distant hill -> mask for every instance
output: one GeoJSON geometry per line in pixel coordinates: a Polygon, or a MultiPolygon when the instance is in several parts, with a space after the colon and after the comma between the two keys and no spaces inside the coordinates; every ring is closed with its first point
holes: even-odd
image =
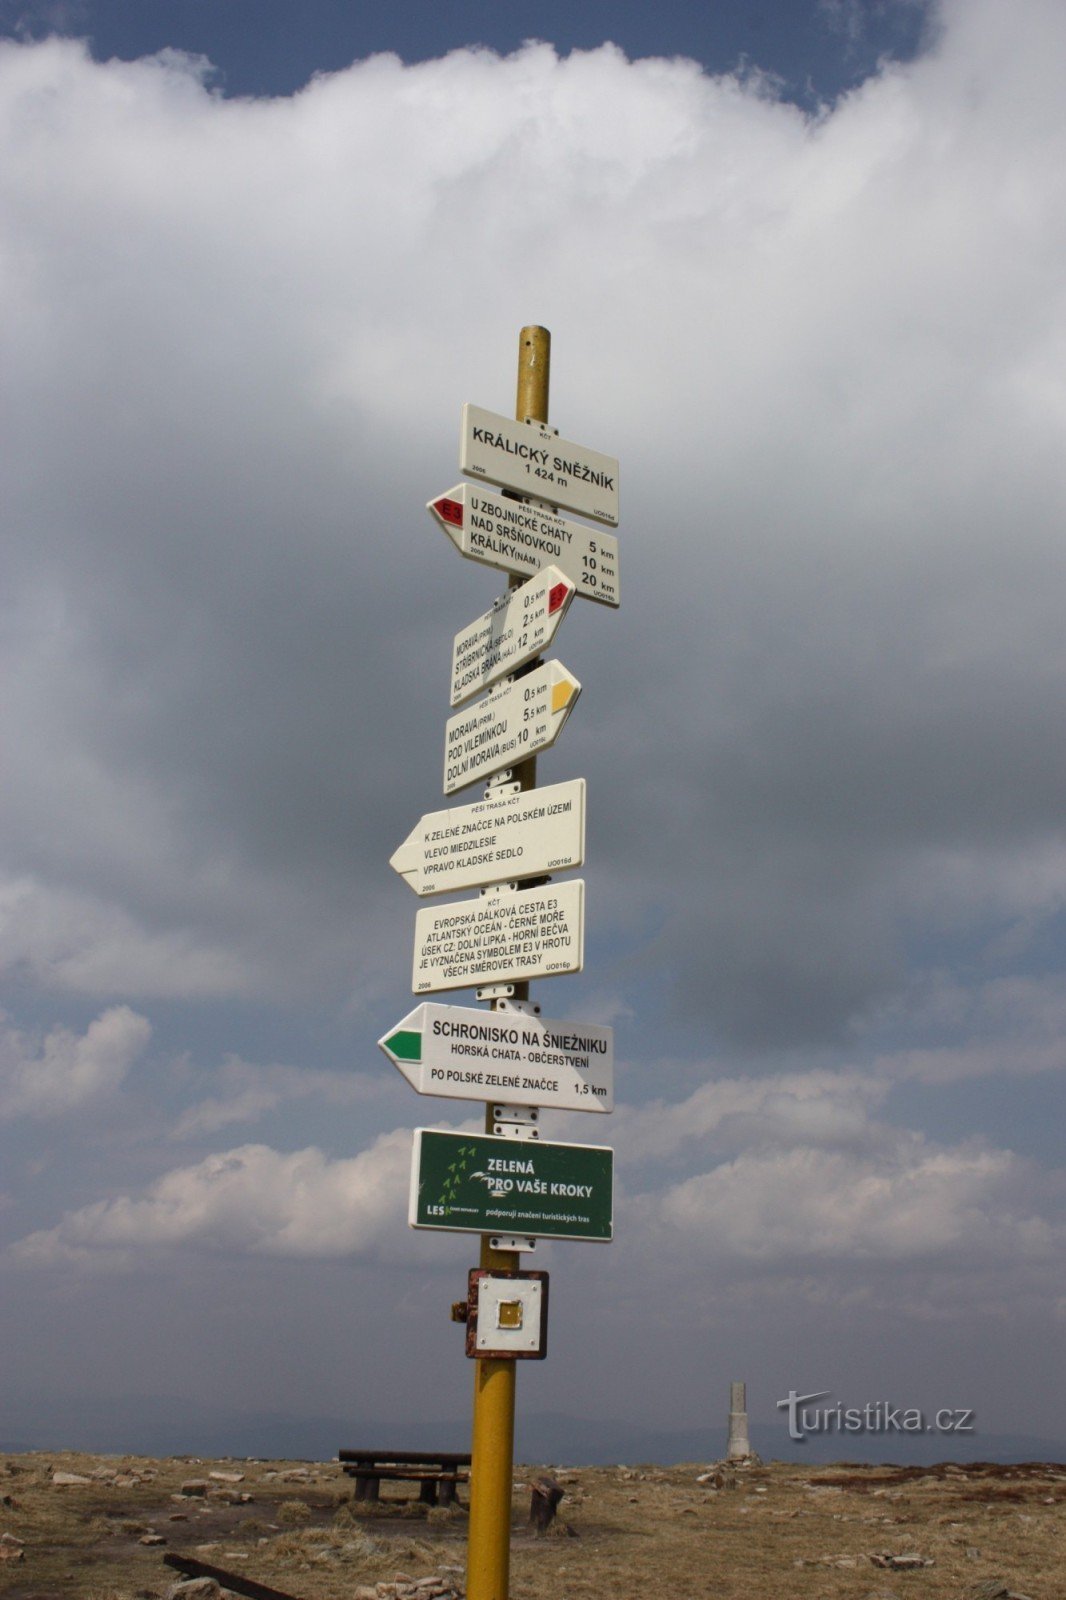
{"type": "MultiPolygon", "coordinates": [[[[378,1418],[298,1417],[278,1412],[225,1412],[185,1398],[168,1396],[98,1400],[38,1395],[13,1397],[0,1404],[0,1451],[73,1449],[103,1454],[189,1455],[328,1460],[342,1447],[369,1443],[392,1448],[464,1448],[469,1437],[470,1417],[396,1425],[378,1418]]],[[[703,1427],[660,1431],[617,1419],[591,1419],[556,1413],[525,1415],[518,1409],[516,1459],[535,1463],[582,1464],[708,1462],[724,1454],[726,1440],[725,1418],[703,1427]]],[[[1025,1435],[970,1434],[921,1436],[893,1434],[816,1437],[801,1445],[789,1440],[783,1418],[780,1424],[751,1424],[752,1447],[764,1458],[820,1464],[840,1460],[918,1464],[940,1461],[1066,1461],[1066,1441],[1025,1435]]]]}

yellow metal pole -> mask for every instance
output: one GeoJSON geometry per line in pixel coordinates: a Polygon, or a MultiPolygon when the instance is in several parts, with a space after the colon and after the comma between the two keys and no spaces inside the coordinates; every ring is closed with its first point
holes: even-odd
{"type": "MultiPolygon", "coordinates": [[[[513,1464],[516,1360],[482,1359],[475,1361],[475,1377],[467,1580],[467,1600],[508,1600],[513,1464]]],[[[514,1253],[493,1250],[486,1235],[482,1237],[480,1263],[484,1269],[515,1270],[519,1259],[514,1253]]]]}
{"type": "Polygon", "coordinates": [[[547,329],[538,325],[529,325],[522,329],[519,338],[518,374],[516,404],[516,419],[547,423],[550,375],[551,336],[547,329]]]}
{"type": "MultiPolygon", "coordinates": [[[[516,419],[522,421],[527,419],[548,424],[551,339],[550,331],[540,325],[529,325],[520,330],[519,341],[516,406],[516,419]]],[[[536,756],[515,766],[514,777],[523,792],[536,787],[536,756]]],[[[527,579],[522,575],[510,575],[509,588],[518,588],[527,579]]],[[[516,998],[528,998],[528,983],[516,989],[516,998]]]]}
{"type": "MultiPolygon", "coordinates": [[[[480,1359],[475,1362],[475,1378],[467,1574],[467,1600],[508,1600],[516,1379],[516,1360],[480,1359]]],[[[516,419],[548,422],[551,335],[547,329],[533,324],[520,330],[519,343],[516,419]]],[[[480,1267],[500,1271],[517,1270],[520,1257],[515,1253],[493,1249],[488,1235],[481,1236],[480,1267]]],[[[524,791],[536,786],[536,757],[515,767],[514,776],[524,791]]],[[[515,985],[515,999],[528,999],[528,982],[515,985]]],[[[486,1132],[493,1132],[492,1106],[486,1106],[486,1132]]],[[[524,580],[512,577],[509,587],[516,587],[524,580]]]]}

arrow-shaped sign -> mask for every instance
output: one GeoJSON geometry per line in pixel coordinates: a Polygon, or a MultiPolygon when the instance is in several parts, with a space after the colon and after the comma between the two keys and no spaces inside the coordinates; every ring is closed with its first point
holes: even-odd
{"type": "Polygon", "coordinates": [[[459,471],[468,476],[516,490],[613,526],[618,522],[618,460],[564,439],[542,423],[518,421],[469,404],[463,406],[459,471]]]}
{"type": "Polygon", "coordinates": [[[501,596],[490,609],[454,638],[452,666],[451,705],[461,704],[545,651],[549,646],[575,592],[575,585],[555,566],[547,566],[520,587],[501,596]]]}
{"type": "Polygon", "coordinates": [[[583,963],[584,881],[579,879],[459,902],[445,902],[416,912],[412,989],[415,994],[523,980],[580,971],[583,963]]]}
{"type": "Polygon", "coordinates": [[[603,1113],[613,1110],[613,1029],[601,1025],[553,1021],[516,1012],[488,1012],[427,1002],[418,1005],[378,1042],[381,1049],[417,1093],[466,1100],[489,1101],[603,1113]]]}
{"type": "Polygon", "coordinates": [[[444,772],[444,794],[451,794],[480,778],[522,761],[554,744],[580,692],[581,685],[558,661],[554,659],[450,718],[446,724],[444,772]]]}
{"type": "Polygon", "coordinates": [[[579,595],[616,607],[620,603],[618,536],[561,517],[541,506],[505,497],[478,485],[461,483],[429,502],[427,508],[463,556],[514,574],[532,574],[553,563],[573,582],[579,595]]]}
{"type": "Polygon", "coordinates": [[[580,866],[584,860],[586,780],[578,779],[510,796],[491,797],[466,807],[455,807],[424,815],[390,859],[390,863],[419,896],[496,883],[580,866]]]}

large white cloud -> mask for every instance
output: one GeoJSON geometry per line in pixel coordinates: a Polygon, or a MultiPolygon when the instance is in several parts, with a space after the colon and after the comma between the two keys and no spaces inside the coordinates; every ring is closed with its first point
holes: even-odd
{"type": "Polygon", "coordinates": [[[892,1062],[891,1069],[871,1073],[818,1071],[710,1081],[676,1104],[623,1108],[615,1123],[631,1214],[643,1254],[669,1261],[699,1257],[728,1267],[756,1261],[791,1274],[806,1262],[843,1263],[861,1270],[867,1263],[936,1263],[990,1260],[1045,1263],[1060,1258],[1065,1239],[1055,1187],[1034,1164],[989,1141],[940,1142],[891,1121],[884,1110],[901,1067],[892,1062]]]}
{"type": "Polygon", "coordinates": [[[883,1077],[825,1070],[777,1074],[769,1079],[711,1076],[713,1069],[708,1065],[709,1080],[683,1099],[670,1103],[651,1101],[636,1108],[620,1107],[612,1124],[612,1137],[617,1130],[628,1160],[640,1164],[710,1153],[731,1155],[749,1146],[800,1143],[812,1148],[867,1143],[869,1136],[871,1112],[884,1098],[888,1087],[883,1077]]]}
{"type": "MultiPolygon", "coordinates": [[[[1009,1151],[973,1142],[947,1147],[880,1119],[874,1113],[888,1086],[848,1074],[816,1073],[708,1084],[674,1107],[620,1108],[615,1129],[621,1149],[623,1190],[618,1216],[624,1244],[647,1262],[704,1259],[731,1270],[755,1260],[789,1276],[813,1260],[854,1265],[973,1259],[1046,1263],[1060,1255],[1064,1233],[1051,1218],[1053,1195],[1035,1170],[1009,1151]],[[680,1165],[692,1174],[676,1182],[668,1175],[680,1165]]],[[[12,1247],[13,1259],[40,1265],[65,1261],[129,1265],[152,1258],[159,1246],[285,1256],[371,1256],[401,1238],[411,1135],[399,1130],[382,1136],[353,1158],[331,1159],[316,1147],[285,1153],[261,1144],[245,1145],[169,1171],[141,1194],[103,1199],[72,1211],[54,1228],[36,1231],[12,1247]]],[[[225,1107],[206,1106],[193,1116],[189,1132],[226,1124],[225,1107]]],[[[254,1114],[263,1104],[252,1089],[234,1102],[234,1113],[254,1114]]]]}
{"type": "Polygon", "coordinates": [[[373,1255],[385,1237],[401,1236],[411,1139],[407,1129],[382,1137],[355,1158],[331,1160],[315,1147],[284,1154],[263,1145],[244,1145],[167,1172],[141,1196],[118,1196],[70,1212],[55,1228],[34,1232],[12,1249],[15,1260],[42,1265],[96,1260],[108,1267],[148,1259],[160,1249],[181,1246],[243,1253],[295,1256],[373,1255]]]}
{"type": "Polygon", "coordinates": [[[150,1039],[151,1027],[147,1020],[126,1006],[108,1008],[80,1036],[63,1027],[54,1027],[39,1046],[12,1028],[0,1028],[0,1119],[21,1115],[44,1116],[66,1113],[118,1088],[150,1039]]]}
{"type": "Polygon", "coordinates": [[[819,118],[679,60],[629,63],[613,48],[559,59],[544,45],[505,59],[469,50],[411,68],[384,56],[316,81],[292,100],[228,103],[210,92],[194,60],[95,64],[72,42],[0,50],[4,351],[12,448],[4,486],[14,532],[7,729],[15,776],[4,797],[11,872],[30,898],[5,953],[39,982],[100,995],[385,993],[406,956],[406,908],[381,867],[402,828],[434,800],[443,705],[431,689],[450,634],[496,587],[453,559],[419,507],[455,477],[453,432],[461,398],[507,407],[515,326],[538,315],[556,331],[555,415],[565,430],[622,455],[624,606],[618,618],[582,613],[565,645],[588,690],[552,773],[580,764],[595,786],[599,919],[639,942],[660,978],[737,1040],[758,1045],[831,1037],[902,988],[909,931],[1045,926],[1064,903],[1063,872],[1043,870],[1057,845],[1063,762],[1055,710],[1066,672],[1060,645],[1064,298],[1066,144],[1054,63],[1066,23],[1058,6],[1031,0],[1011,12],[979,0],[943,6],[940,42],[919,62],[886,70],[819,118]]]}
{"type": "MultiPolygon", "coordinates": [[[[574,607],[557,647],[586,690],[542,777],[589,777],[589,977],[537,995],[549,1015],[619,1014],[619,1094],[641,1105],[594,1134],[619,1146],[619,1243],[589,1262],[619,1296],[691,1284],[716,1315],[719,1279],[782,1303],[826,1283],[877,1331],[893,1305],[970,1318],[1014,1313],[1035,1350],[1057,1238],[1052,1189],[1024,1154],[1019,1104],[1061,1068],[1066,547],[1064,541],[1066,126],[1059,83],[1066,15],[1058,0],[946,0],[933,47],[811,118],[776,99],[766,79],[710,78],[691,63],[527,49],[507,59],[468,50],[412,68],[382,57],[315,81],[291,100],[224,102],[191,60],[95,64],[71,42],[0,49],[0,353],[4,377],[5,591],[0,959],[18,994],[49,1008],[158,998],[169,1041],[228,1067],[168,1077],[166,1129],[199,1139],[286,1107],[294,1151],[247,1144],[174,1169],[169,1140],[102,1175],[87,1163],[69,1197],[11,1212],[23,1260],[138,1263],[157,1250],[270,1257],[373,1255],[404,1232],[405,1138],[304,1128],[315,1107],[347,1104],[336,1074],[309,1072],[270,1021],[312,1017],[316,1062],[357,1065],[338,1022],[405,1010],[413,902],[385,862],[420,813],[437,807],[449,639],[503,584],[455,557],[421,506],[456,479],[455,435],[462,399],[509,410],[516,328],[536,318],[554,330],[553,422],[622,460],[622,610],[574,607]],[[983,1139],[949,1129],[939,1096],[961,1081],[983,1139]],[[989,1084],[1011,1075],[1010,1116],[1000,1114],[989,1084]]],[[[52,1107],[78,1083],[115,1084],[135,1039],[131,1023],[89,1069],[62,1068],[52,1107]]],[[[34,1048],[21,1044],[8,1083],[24,1109],[34,1048]]]]}
{"type": "Polygon", "coordinates": [[[847,1259],[853,1266],[866,1260],[958,1259],[973,1252],[1012,1262],[1020,1255],[1060,1261],[1063,1234],[1036,1212],[1030,1195],[1020,1211],[1012,1199],[1026,1165],[1002,1150],[929,1148],[916,1136],[874,1158],[809,1146],[783,1151],[751,1152],[673,1187],[655,1203],[660,1236],[672,1232],[674,1245],[718,1257],[787,1262],[791,1269],[804,1262],[847,1259]]]}

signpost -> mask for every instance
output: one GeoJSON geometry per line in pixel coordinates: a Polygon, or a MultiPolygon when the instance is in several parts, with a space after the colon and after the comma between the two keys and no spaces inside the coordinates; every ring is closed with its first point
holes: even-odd
{"type": "Polygon", "coordinates": [[[416,913],[412,987],[417,996],[476,985],[488,1012],[422,1000],[378,1044],[417,1093],[485,1103],[485,1134],[418,1129],[414,1139],[409,1219],[412,1227],[481,1234],[478,1292],[452,1307],[455,1320],[468,1320],[467,1354],[476,1360],[466,1600],[508,1600],[516,1361],[546,1351],[547,1274],[519,1271],[520,1251],[535,1249],[538,1237],[606,1241],[612,1237],[613,1152],[606,1148],[539,1141],[539,1107],[607,1113],[613,1108],[613,1031],[597,1025],[546,1021],[529,998],[529,979],[579,972],[583,963],[584,881],[553,882],[550,876],[584,861],[585,780],[536,789],[536,754],[554,744],[582,687],[558,660],[542,661],[575,593],[611,607],[619,605],[619,540],[605,528],[559,516],[558,507],[612,528],[618,521],[618,461],[559,437],[548,425],[550,334],[532,325],[520,332],[516,419],[466,404],[462,416],[460,470],[470,478],[429,503],[430,512],[463,556],[508,573],[508,593],[455,637],[449,691],[454,712],[445,727],[444,794],[488,778],[481,800],[425,814],[390,859],[394,868],[420,897],[480,888],[479,897],[425,906],[416,913]]]}
{"type": "Polygon", "coordinates": [[[613,1111],[613,1029],[602,1025],[548,1020],[518,1012],[487,1012],[427,1002],[414,1007],[378,1045],[418,1094],[465,1100],[519,1102],[523,1105],[603,1113],[613,1111]]]}
{"type": "Polygon", "coordinates": [[[526,575],[536,573],[550,562],[560,569],[574,584],[580,596],[616,607],[619,603],[619,543],[616,535],[563,518],[543,506],[511,499],[476,484],[458,484],[428,503],[426,507],[463,556],[511,573],[526,575]]]}
{"type": "Polygon", "coordinates": [[[468,805],[425,814],[390,859],[390,863],[420,897],[579,867],[584,861],[586,780],[577,779],[524,793],[498,796],[468,805]]]}
{"type": "Polygon", "coordinates": [[[460,457],[460,470],[467,476],[493,483],[574,511],[611,526],[618,525],[618,460],[563,439],[544,424],[511,419],[469,404],[463,406],[460,457]]]}
{"type": "Polygon", "coordinates": [[[583,963],[584,910],[584,881],[572,880],[538,889],[521,889],[465,901],[440,904],[421,909],[416,915],[412,990],[417,994],[478,985],[491,985],[580,971],[583,963]]]}
{"type": "Polygon", "coordinates": [[[517,1234],[607,1242],[613,1237],[613,1151],[605,1147],[515,1140],[490,1136],[416,1129],[408,1221],[412,1227],[476,1233],[517,1234]]]}
{"type": "Polygon", "coordinates": [[[452,706],[463,703],[547,650],[575,592],[575,586],[557,567],[547,566],[519,588],[506,592],[476,621],[456,635],[453,648],[451,698],[452,706]]]}
{"type": "Polygon", "coordinates": [[[575,703],[582,685],[556,660],[552,660],[448,719],[446,726],[444,769],[444,794],[453,793],[479,778],[522,761],[554,744],[575,703]]]}

